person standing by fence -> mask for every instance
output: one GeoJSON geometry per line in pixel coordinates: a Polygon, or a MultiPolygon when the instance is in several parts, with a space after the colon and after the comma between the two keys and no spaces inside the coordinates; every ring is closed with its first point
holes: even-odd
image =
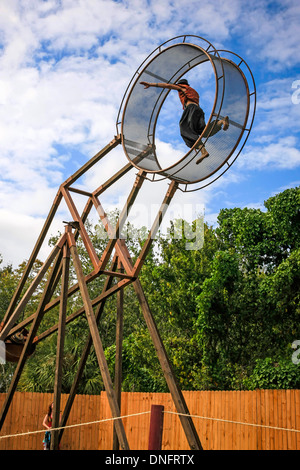
{"type": "Polygon", "coordinates": [[[52,427],[52,416],[53,408],[53,404],[52,402],[49,406],[48,411],[44,418],[43,422],[43,426],[48,430],[45,432],[44,441],[43,439],[44,450],[50,450],[51,436],[51,432],[49,431],[52,427]]]}

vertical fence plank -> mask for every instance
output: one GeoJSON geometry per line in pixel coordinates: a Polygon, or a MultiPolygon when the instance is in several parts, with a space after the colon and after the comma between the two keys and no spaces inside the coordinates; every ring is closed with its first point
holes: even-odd
{"type": "MultiPolygon", "coordinates": [[[[287,420],[286,425],[288,429],[292,428],[292,421],[291,402],[291,395],[290,390],[286,390],[286,412],[287,420]]],[[[288,450],[292,450],[292,437],[293,433],[289,432],[287,432],[287,448],[288,450]]]]}
{"type": "MultiPolygon", "coordinates": [[[[87,396],[83,395],[79,395],[79,404],[80,416],[78,419],[78,423],[82,424],[89,421],[88,416],[86,415],[84,402],[87,396]]],[[[79,434],[80,438],[79,443],[79,449],[83,449],[86,445],[86,426],[81,426],[77,429],[79,429],[79,434]]]]}
{"type": "MultiPolygon", "coordinates": [[[[92,416],[92,405],[93,397],[91,396],[86,396],[85,399],[88,402],[85,402],[84,406],[85,418],[85,422],[91,422],[96,420],[97,418],[92,416]]],[[[86,425],[85,436],[85,446],[84,450],[90,450],[92,449],[91,445],[92,441],[92,432],[93,428],[97,425],[88,425],[87,427],[86,425]]]]}
{"type": "MultiPolygon", "coordinates": [[[[240,391],[240,422],[245,422],[245,391],[240,391]]],[[[247,450],[246,434],[247,430],[247,426],[240,425],[240,429],[241,449],[243,450],[247,450]]]]}
{"type": "MultiPolygon", "coordinates": [[[[249,406],[250,410],[249,415],[249,422],[253,424],[257,423],[256,414],[256,395],[254,391],[249,391],[249,406]]],[[[249,426],[250,432],[250,438],[249,449],[252,450],[256,450],[256,431],[257,433],[256,427],[251,426],[250,428],[249,426]]]]}
{"type": "MultiPolygon", "coordinates": [[[[129,413],[128,409],[129,403],[129,397],[128,393],[123,393],[125,392],[121,393],[121,412],[122,416],[127,416],[129,413]]],[[[125,432],[127,433],[126,429],[127,429],[130,423],[129,418],[124,418],[124,424],[125,432]]]]}
{"type": "MultiPolygon", "coordinates": [[[[29,430],[28,428],[28,424],[26,420],[27,408],[30,402],[30,393],[26,394],[26,401],[25,398],[25,393],[19,392],[16,398],[13,409],[13,415],[17,414],[18,418],[18,433],[25,433],[29,430]]],[[[24,435],[19,438],[18,437],[12,438],[14,445],[14,449],[18,450],[22,449],[27,450],[28,435],[24,435]]]]}
{"type": "MultiPolygon", "coordinates": [[[[270,403],[269,416],[269,420],[270,426],[274,427],[277,426],[277,412],[276,405],[277,403],[275,397],[275,392],[274,390],[270,390],[270,403]]],[[[270,450],[275,450],[275,435],[276,431],[272,429],[271,431],[270,429],[270,450]]]]}
{"type": "MultiPolygon", "coordinates": [[[[279,427],[279,419],[278,400],[278,394],[276,390],[274,391],[273,400],[273,404],[274,422],[276,427],[279,427]]],[[[274,433],[274,450],[279,449],[279,441],[280,431],[278,430],[277,429],[274,433]]]]}
{"type": "MultiPolygon", "coordinates": [[[[296,423],[295,425],[296,429],[300,430],[300,390],[295,390],[295,399],[296,417],[296,423]]],[[[300,432],[296,433],[296,449],[299,450],[300,450],[300,432]]]]}
{"type": "MultiPolygon", "coordinates": [[[[34,397],[34,404],[35,404],[34,408],[35,422],[35,426],[36,430],[41,430],[43,429],[42,422],[42,415],[40,407],[41,407],[41,401],[38,396],[35,392],[34,397]]],[[[42,445],[43,435],[44,434],[40,433],[39,434],[35,434],[34,437],[32,444],[32,450],[39,449],[43,450],[42,449],[42,445]]]]}
{"type": "MultiPolygon", "coordinates": [[[[235,391],[233,392],[234,396],[234,402],[235,404],[233,408],[233,421],[239,422],[240,418],[240,412],[239,405],[240,401],[239,396],[240,391],[235,391]]],[[[234,443],[233,450],[238,450],[240,445],[239,434],[240,436],[240,428],[238,424],[234,424],[233,428],[234,430],[234,443]]]]}
{"type": "MultiPolygon", "coordinates": [[[[243,422],[248,423],[249,423],[249,413],[250,411],[248,399],[249,396],[247,391],[243,391],[244,400],[243,398],[244,403],[243,418],[243,422]]],[[[245,450],[249,450],[250,441],[249,426],[245,425],[244,427],[243,425],[244,431],[244,448],[245,450]]]]}
{"type": "MultiPolygon", "coordinates": [[[[197,415],[206,417],[207,415],[206,391],[200,391],[202,392],[198,392],[197,396],[199,396],[198,406],[197,411],[197,415]]],[[[200,437],[204,450],[208,449],[207,448],[207,430],[206,432],[207,424],[207,420],[204,419],[200,419],[201,432],[200,437]]]]}
{"type": "MultiPolygon", "coordinates": [[[[224,396],[222,391],[218,391],[217,394],[217,405],[218,403],[217,410],[217,418],[220,420],[222,419],[222,415],[223,401],[224,396]]],[[[222,432],[224,423],[222,423],[222,421],[218,421],[218,450],[221,450],[222,448],[223,443],[222,436],[222,432]]]]}
{"type": "MultiPolygon", "coordinates": [[[[196,405],[195,414],[199,416],[206,416],[205,406],[205,392],[201,391],[197,393],[195,393],[196,401],[196,405]]],[[[198,427],[197,427],[202,445],[204,450],[207,448],[206,431],[206,420],[204,419],[198,419],[195,423],[196,425],[198,420],[198,427]]]]}
{"type": "MultiPolygon", "coordinates": [[[[20,401],[21,397],[19,393],[17,395],[15,392],[10,408],[10,420],[11,420],[9,428],[9,434],[13,434],[22,432],[21,426],[22,424],[22,408],[20,405],[20,401]]],[[[8,438],[6,450],[7,449],[17,450],[22,449],[20,439],[16,437],[12,438],[8,438]]]]}
{"type": "MultiPolygon", "coordinates": [[[[209,420],[208,423],[207,429],[208,435],[208,450],[212,450],[213,448],[213,421],[209,420]]],[[[210,417],[212,417],[213,409],[212,410],[213,398],[213,392],[209,392],[211,393],[208,393],[207,410],[208,412],[207,416],[210,417]]]]}
{"type": "MultiPolygon", "coordinates": [[[[25,432],[34,431],[35,431],[35,425],[33,415],[33,394],[32,392],[27,395],[30,395],[26,397],[25,393],[23,393],[23,401],[25,406],[24,415],[24,424],[25,432]]],[[[29,434],[26,436],[26,440],[25,444],[26,450],[30,450],[31,449],[32,441],[32,436],[33,435],[29,434]]]]}
{"type": "MultiPolygon", "coordinates": [[[[225,435],[224,450],[232,450],[232,424],[230,423],[226,423],[225,428],[225,435]]],[[[225,419],[229,421],[233,420],[232,419],[232,408],[230,398],[230,392],[226,390],[225,395],[225,419]]]]}
{"type": "MultiPolygon", "coordinates": [[[[219,450],[220,432],[220,422],[218,421],[214,421],[214,434],[215,438],[214,443],[214,448],[215,450],[219,450]]],[[[218,419],[220,418],[219,413],[219,396],[220,392],[216,391],[215,393],[214,391],[214,409],[213,414],[212,416],[218,419]]]]}
{"type": "MultiPolygon", "coordinates": [[[[282,427],[287,428],[288,425],[287,420],[287,397],[286,390],[283,390],[282,393],[282,400],[281,404],[282,412],[282,427]]],[[[286,432],[287,433],[283,433],[283,450],[287,450],[288,448],[288,433],[286,432]]]]}
{"type": "MultiPolygon", "coordinates": [[[[100,393],[96,398],[95,396],[96,401],[96,405],[97,405],[94,409],[98,420],[102,420],[103,418],[101,414],[101,408],[102,396],[100,393]]],[[[96,428],[95,433],[95,441],[94,448],[97,450],[99,450],[100,446],[99,447],[100,442],[99,440],[101,425],[102,427],[102,423],[99,423],[96,428]]]]}
{"type": "MultiPolygon", "coordinates": [[[[7,435],[6,428],[8,419],[6,417],[6,419],[2,428],[0,431],[0,437],[5,435],[6,433],[7,435]]],[[[5,450],[6,439],[0,439],[0,451],[5,450]]],[[[0,394],[0,409],[2,409],[2,406],[5,398],[4,394],[0,394]]]]}
{"type": "MultiPolygon", "coordinates": [[[[60,449],[65,450],[69,450],[69,440],[68,436],[70,432],[70,430],[66,429],[63,433],[60,444],[60,449]]],[[[62,415],[67,402],[68,395],[62,394],[61,397],[61,417],[62,415]]],[[[70,416],[69,419],[67,421],[66,425],[67,427],[70,423],[70,416]]]]}
{"type": "MultiPolygon", "coordinates": [[[[281,404],[282,398],[282,391],[278,390],[277,392],[276,390],[277,404],[277,426],[279,427],[283,427],[282,414],[282,408],[281,404]]],[[[283,450],[283,432],[278,430],[275,445],[276,443],[276,450],[283,450]]]]}
{"type": "MultiPolygon", "coordinates": [[[[218,436],[219,430],[219,422],[217,421],[213,421],[213,425],[214,441],[214,450],[218,450],[219,434],[218,436]]],[[[214,396],[213,404],[213,408],[212,417],[219,418],[218,413],[219,412],[218,407],[218,393],[220,392],[214,391],[213,398],[214,396]]]]}
{"type": "MultiPolygon", "coordinates": [[[[256,419],[255,423],[260,424],[261,424],[260,411],[260,390],[256,390],[255,398],[256,404],[256,419]]],[[[256,429],[256,450],[261,450],[261,429],[262,428],[258,427],[256,429]]]]}
{"type": "MultiPolygon", "coordinates": [[[[291,394],[291,407],[292,425],[292,429],[296,429],[296,390],[290,390],[291,394]]],[[[291,432],[292,436],[292,449],[297,449],[297,433],[293,432],[291,432]]]]}
{"type": "MultiPolygon", "coordinates": [[[[228,400],[228,396],[226,391],[222,392],[222,396],[223,395],[221,411],[221,419],[228,420],[227,415],[229,406],[228,400]]],[[[222,438],[221,450],[225,450],[227,446],[227,423],[223,422],[222,425],[222,429],[221,440],[222,438]]]]}
{"type": "MultiPolygon", "coordinates": [[[[270,392],[269,394],[267,390],[264,390],[264,412],[265,426],[268,426],[270,425],[270,419],[269,415],[270,409],[270,392]]],[[[264,450],[270,450],[270,429],[267,427],[264,429],[265,433],[265,445],[264,450]]]]}
{"type": "MultiPolygon", "coordinates": [[[[252,424],[258,423],[257,422],[257,409],[256,405],[257,395],[255,391],[251,391],[251,404],[250,404],[252,411],[252,418],[251,420],[252,424]]],[[[251,450],[257,450],[257,428],[255,427],[251,427],[252,437],[251,450]]]]}
{"type": "MultiPolygon", "coordinates": [[[[87,431],[87,446],[86,450],[95,450],[97,449],[95,441],[95,437],[98,433],[98,430],[99,424],[95,424],[93,425],[89,425],[87,431]]],[[[90,422],[95,421],[100,419],[99,416],[96,411],[97,410],[97,406],[95,400],[95,396],[90,395],[89,398],[88,405],[87,409],[89,418],[88,421],[90,422]]]]}
{"type": "MultiPolygon", "coordinates": [[[[101,437],[102,435],[101,446],[101,450],[111,450],[112,448],[112,422],[108,421],[109,422],[102,423],[102,430],[101,437]]],[[[108,403],[107,396],[105,392],[101,392],[101,411],[102,419],[112,418],[111,417],[111,411],[108,403]]]]}
{"type": "Polygon", "coordinates": [[[262,450],[266,450],[267,448],[266,443],[267,439],[267,435],[268,431],[266,427],[265,426],[267,425],[266,418],[266,392],[265,390],[261,390],[261,424],[265,427],[262,427],[262,450]]]}
{"type": "MultiPolygon", "coordinates": [[[[164,427],[163,440],[163,444],[162,449],[165,450],[172,450],[174,433],[173,434],[174,427],[173,423],[175,418],[177,418],[172,414],[166,412],[169,411],[173,411],[174,409],[173,403],[171,399],[169,394],[164,394],[165,414],[164,427]]],[[[153,399],[155,399],[155,394],[151,394],[152,396],[154,395],[153,399]]]]}
{"type": "MultiPolygon", "coordinates": [[[[72,408],[70,415],[69,425],[72,424],[76,424],[78,421],[78,395],[76,395],[72,408]]],[[[78,428],[74,427],[69,430],[70,441],[70,450],[77,450],[78,434],[78,428]]]]}
{"type": "MultiPolygon", "coordinates": [[[[295,391],[293,390],[287,390],[287,399],[289,406],[289,418],[288,425],[289,429],[295,429],[295,405],[294,407],[295,399],[295,391]]],[[[288,439],[289,445],[289,449],[293,450],[294,449],[296,448],[296,433],[291,431],[287,434],[289,434],[289,441],[288,439]]]]}
{"type": "MultiPolygon", "coordinates": [[[[77,423],[83,424],[82,423],[88,422],[88,420],[85,416],[84,410],[85,408],[84,404],[85,396],[86,395],[78,395],[79,401],[79,402],[78,406],[80,415],[79,415],[77,423]]],[[[77,428],[79,431],[79,439],[78,448],[81,449],[85,444],[85,434],[86,426],[81,426],[77,428]]]]}

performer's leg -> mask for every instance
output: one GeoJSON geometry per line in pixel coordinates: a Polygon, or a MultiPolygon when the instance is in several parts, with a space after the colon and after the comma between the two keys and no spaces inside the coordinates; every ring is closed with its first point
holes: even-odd
{"type": "Polygon", "coordinates": [[[180,125],[180,132],[183,139],[188,147],[191,148],[198,139],[200,134],[197,132],[197,128],[195,128],[194,123],[193,113],[194,109],[193,105],[189,105],[183,112],[179,125],[180,125]]]}

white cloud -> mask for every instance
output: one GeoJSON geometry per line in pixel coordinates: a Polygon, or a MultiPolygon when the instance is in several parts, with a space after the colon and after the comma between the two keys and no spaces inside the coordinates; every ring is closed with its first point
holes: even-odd
{"type": "Polygon", "coordinates": [[[298,0],[291,0],[268,2],[264,0],[254,0],[250,3],[246,4],[240,19],[235,26],[234,30],[247,39],[248,47],[248,54],[252,61],[259,59],[262,67],[269,71],[275,71],[286,70],[300,60],[300,54],[298,45],[299,31],[299,22],[300,6],[298,0]]]}
{"type": "MultiPolygon", "coordinates": [[[[0,244],[4,259],[5,264],[11,264],[15,267],[24,260],[29,259],[35,244],[35,242],[39,236],[44,223],[44,218],[31,216],[22,214],[22,212],[15,212],[9,209],[0,209],[1,230],[0,231],[0,244]]],[[[40,259],[45,259],[51,251],[51,247],[49,247],[47,242],[51,234],[52,235],[56,235],[61,227],[59,223],[54,223],[52,227],[52,231],[43,244],[39,254],[40,259]]]]}
{"type": "Polygon", "coordinates": [[[257,109],[253,128],[250,140],[251,143],[246,146],[243,152],[243,158],[239,160],[238,165],[243,168],[248,167],[256,170],[275,169],[293,169],[300,166],[299,151],[299,132],[300,106],[293,104],[292,99],[292,80],[289,78],[277,78],[261,84],[258,88],[257,101],[257,109]]]}
{"type": "Polygon", "coordinates": [[[239,169],[263,170],[268,169],[293,169],[300,166],[300,151],[297,147],[297,143],[295,137],[290,136],[288,137],[279,139],[277,142],[265,145],[260,148],[257,145],[255,148],[250,146],[243,152],[243,158],[238,160],[238,165],[239,169]]]}

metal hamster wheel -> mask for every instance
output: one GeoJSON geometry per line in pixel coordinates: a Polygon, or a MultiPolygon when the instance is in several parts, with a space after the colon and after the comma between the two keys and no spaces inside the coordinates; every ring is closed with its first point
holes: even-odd
{"type": "Polygon", "coordinates": [[[153,182],[166,178],[177,181],[183,191],[192,191],[209,184],[226,171],[237,157],[246,141],[250,132],[255,112],[255,84],[251,71],[243,59],[230,51],[218,51],[206,40],[197,36],[180,36],[166,42],[153,51],[135,73],[127,89],[121,104],[117,120],[117,130],[121,135],[124,152],[131,163],[136,167],[147,171],[151,175],[153,182]],[[150,79],[155,82],[175,83],[193,68],[200,67],[205,63],[210,63],[215,77],[214,91],[215,95],[213,105],[203,133],[199,137],[198,142],[174,163],[164,168],[163,157],[159,154],[156,144],[156,129],[158,118],[170,90],[153,87],[146,92],[139,83],[150,79]],[[209,153],[209,157],[202,161],[200,165],[196,164],[200,140],[209,153]],[[229,115],[229,129],[225,132],[219,131],[216,122],[229,115]],[[196,188],[192,185],[200,182],[201,186],[196,188]]]}

